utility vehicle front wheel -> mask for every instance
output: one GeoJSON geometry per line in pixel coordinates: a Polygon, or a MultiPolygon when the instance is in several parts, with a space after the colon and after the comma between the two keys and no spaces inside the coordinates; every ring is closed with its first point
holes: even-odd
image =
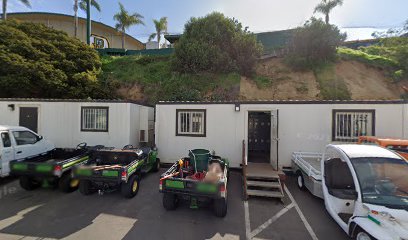
{"type": "Polygon", "coordinates": [[[160,168],[160,159],[158,158],[157,157],[152,170],[154,172],[158,172],[160,168]]]}
{"type": "Polygon", "coordinates": [[[121,193],[124,197],[128,198],[132,198],[137,194],[139,189],[140,179],[138,175],[136,174],[131,177],[130,178],[127,183],[122,183],[121,186],[121,193]]]}
{"type": "Polygon", "coordinates": [[[163,198],[163,207],[167,210],[175,210],[177,207],[177,198],[175,194],[168,193],[164,193],[163,198]]]}
{"type": "Polygon", "coordinates": [[[80,180],[79,185],[79,190],[81,194],[86,195],[90,195],[96,192],[97,191],[93,188],[92,183],[90,180],[80,180]]]}
{"type": "Polygon", "coordinates": [[[365,231],[359,227],[358,226],[357,232],[354,239],[357,240],[375,240],[375,238],[374,238],[365,231]]]}

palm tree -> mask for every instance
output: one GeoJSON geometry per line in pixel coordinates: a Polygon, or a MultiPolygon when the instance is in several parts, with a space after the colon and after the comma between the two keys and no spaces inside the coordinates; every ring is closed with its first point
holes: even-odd
{"type": "MultiPolygon", "coordinates": [[[[7,0],[2,0],[2,6],[3,14],[2,16],[3,20],[7,20],[7,0]]],[[[29,7],[31,7],[30,1],[28,0],[18,0],[21,2],[26,6],[29,7]]]]}
{"type": "Polygon", "coordinates": [[[167,32],[167,27],[168,23],[167,21],[167,17],[163,17],[159,19],[161,20],[153,20],[153,21],[155,25],[156,33],[154,33],[150,35],[148,40],[150,41],[156,37],[157,37],[157,41],[160,49],[160,44],[161,36],[162,34],[166,34],[167,32]]]}
{"type": "MultiPolygon", "coordinates": [[[[78,9],[80,9],[86,12],[87,8],[87,0],[74,0],[74,8],[75,18],[75,29],[74,33],[75,37],[77,37],[78,27],[78,9]]],[[[101,10],[101,8],[99,4],[96,0],[91,0],[91,6],[92,6],[100,12],[101,10]]]]}
{"type": "Polygon", "coordinates": [[[137,25],[142,24],[140,25],[145,25],[142,19],[145,18],[141,15],[137,13],[129,14],[129,13],[121,3],[119,1],[120,11],[114,15],[113,19],[117,21],[116,26],[115,24],[116,29],[122,33],[122,49],[124,49],[125,41],[125,33],[128,28],[133,25],[137,25]]]}
{"type": "Polygon", "coordinates": [[[314,13],[319,12],[325,15],[325,20],[326,24],[329,24],[329,15],[334,8],[343,4],[343,0],[322,0],[322,2],[317,5],[314,10],[314,13]]]}

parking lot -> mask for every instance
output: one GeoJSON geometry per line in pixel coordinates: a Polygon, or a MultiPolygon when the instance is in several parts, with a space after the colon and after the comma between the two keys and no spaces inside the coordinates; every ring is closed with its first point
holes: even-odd
{"type": "Polygon", "coordinates": [[[289,177],[287,183],[287,192],[283,202],[274,199],[260,198],[250,198],[248,202],[242,202],[241,177],[239,172],[232,172],[229,184],[228,195],[228,215],[224,218],[216,218],[210,209],[189,209],[187,205],[182,205],[175,211],[166,211],[162,206],[162,197],[158,190],[158,183],[159,173],[146,175],[142,181],[138,195],[132,199],[125,199],[118,193],[107,193],[103,195],[82,196],[78,191],[69,194],[65,194],[53,189],[40,189],[30,192],[21,189],[17,180],[13,179],[6,179],[0,180],[0,239],[245,239],[249,238],[258,239],[347,239],[347,237],[325,211],[323,200],[316,198],[307,192],[301,192],[297,187],[293,178],[289,177]]]}

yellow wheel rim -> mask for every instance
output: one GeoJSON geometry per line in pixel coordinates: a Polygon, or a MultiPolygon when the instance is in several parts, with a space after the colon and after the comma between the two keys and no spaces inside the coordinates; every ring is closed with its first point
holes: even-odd
{"type": "Polygon", "coordinates": [[[79,184],[79,180],[77,179],[72,179],[70,183],[70,187],[72,187],[73,188],[78,186],[79,184]]]}
{"type": "Polygon", "coordinates": [[[132,191],[135,192],[136,192],[136,191],[138,187],[138,183],[136,179],[133,183],[132,187],[132,191]]]}

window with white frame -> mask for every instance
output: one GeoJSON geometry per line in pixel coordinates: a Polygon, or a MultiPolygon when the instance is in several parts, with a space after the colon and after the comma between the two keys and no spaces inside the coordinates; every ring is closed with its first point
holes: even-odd
{"type": "Polygon", "coordinates": [[[201,137],[205,137],[206,133],[206,110],[184,110],[178,109],[180,110],[176,110],[177,119],[176,120],[177,125],[176,128],[176,135],[179,136],[188,136],[201,137]]]}
{"type": "Polygon", "coordinates": [[[109,108],[107,107],[82,107],[81,110],[81,131],[102,132],[107,132],[108,130],[109,108]]]}
{"type": "Polygon", "coordinates": [[[375,135],[375,110],[333,110],[333,133],[332,140],[335,141],[356,142],[359,136],[370,136],[375,135]]]}

